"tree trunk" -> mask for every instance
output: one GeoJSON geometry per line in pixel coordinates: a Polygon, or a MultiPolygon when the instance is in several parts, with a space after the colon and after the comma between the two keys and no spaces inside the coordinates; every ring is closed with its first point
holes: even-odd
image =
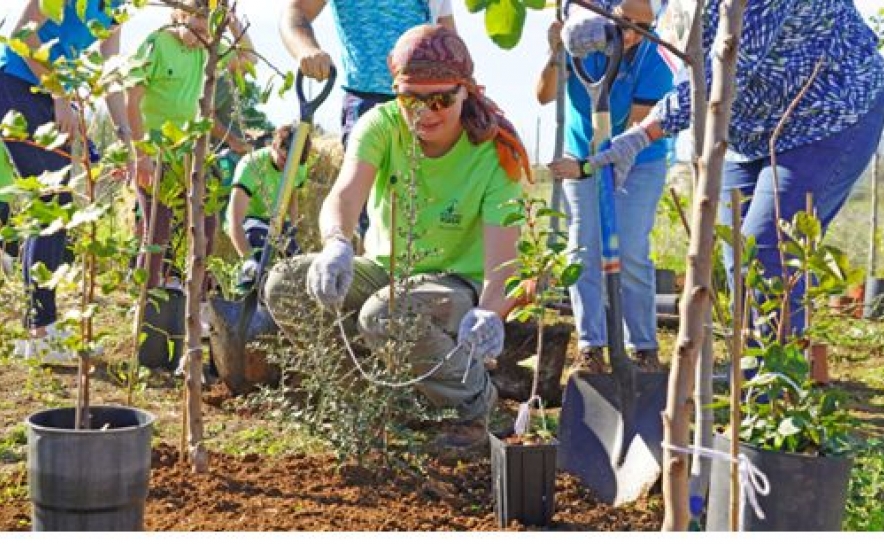
{"type": "MultiPolygon", "coordinates": [[[[743,0],[723,0],[719,25],[712,55],[712,84],[708,108],[711,121],[706,128],[703,150],[699,165],[697,189],[692,202],[692,228],[687,263],[686,285],[680,306],[680,325],[669,383],[666,409],[664,413],[664,443],[675,448],[688,448],[697,357],[705,338],[705,329],[713,292],[711,285],[712,258],[717,207],[720,195],[722,170],[733,98],[737,51],[742,28],[743,0]]],[[[689,474],[688,455],[664,448],[663,488],[665,511],[663,531],[686,530],[690,519],[688,478],[689,474]]]]}
{"type": "MultiPolygon", "coordinates": [[[[193,471],[199,473],[208,471],[208,454],[203,443],[203,427],[201,397],[203,376],[202,335],[200,315],[200,308],[206,269],[206,243],[204,202],[206,193],[205,174],[205,160],[208,154],[209,136],[207,131],[197,140],[191,164],[184,167],[188,175],[187,213],[189,246],[188,257],[188,272],[185,284],[186,292],[186,350],[184,355],[185,389],[185,407],[187,426],[188,447],[193,471]]],[[[217,9],[224,10],[224,15],[216,28],[208,48],[209,53],[205,69],[205,84],[200,104],[200,119],[213,119],[214,99],[220,42],[229,17],[226,0],[221,0],[217,9]]]]}

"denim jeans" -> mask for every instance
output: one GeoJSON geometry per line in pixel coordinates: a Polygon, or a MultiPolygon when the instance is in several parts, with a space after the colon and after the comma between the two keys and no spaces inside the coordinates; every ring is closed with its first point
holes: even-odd
{"type": "MultiPolygon", "coordinates": [[[[57,322],[56,290],[40,287],[31,276],[31,267],[42,262],[51,273],[70,260],[65,229],[46,236],[30,236],[23,244],[21,252],[24,281],[29,297],[27,314],[23,320],[27,328],[39,328],[57,322]]],[[[55,116],[52,98],[46,93],[31,93],[31,84],[17,77],[0,72],[0,118],[15,109],[27,119],[29,131],[34,131],[43,124],[54,121],[55,116]]],[[[56,171],[70,165],[70,159],[63,154],[20,142],[10,142],[6,144],[10,155],[21,177],[38,176],[47,171],[56,171]]],[[[59,205],[66,205],[73,201],[70,192],[62,192],[55,196],[41,198],[47,202],[55,200],[59,205]]],[[[70,152],[65,147],[63,151],[70,152]]]]}
{"type": "MultiPolygon", "coordinates": [[[[818,219],[825,230],[845,202],[851,190],[867,166],[876,149],[884,123],[884,91],[881,91],[871,110],[850,128],[819,141],[777,154],[776,158],[782,220],[789,221],[798,212],[806,209],[806,195],[810,192],[818,219]]],[[[731,225],[730,190],[737,188],[745,195],[742,207],[742,235],[756,238],[759,259],[767,276],[780,276],[782,271],[777,242],[773,169],[769,157],[748,162],[725,162],[718,221],[726,225],[731,225]]],[[[803,332],[806,323],[803,308],[804,284],[802,279],[790,293],[790,331],[796,334],[803,332]]],[[[723,255],[729,283],[733,284],[733,255],[730,246],[725,246],[723,255]]]]}
{"type": "MultiPolygon", "coordinates": [[[[394,99],[394,95],[375,93],[359,92],[351,90],[346,90],[343,100],[341,115],[341,142],[346,152],[350,135],[356,123],[363,115],[376,106],[380,105],[394,99]]],[[[357,229],[360,236],[364,236],[368,229],[369,221],[365,205],[360,214],[357,229]]]]}
{"type": "MultiPolygon", "coordinates": [[[[666,165],[664,159],[635,165],[629,174],[622,189],[615,192],[615,202],[621,263],[622,303],[626,345],[636,350],[656,349],[655,265],[650,258],[650,233],[653,227],[658,203],[665,183],[666,165]]],[[[577,180],[567,180],[562,184],[568,209],[570,247],[579,249],[571,259],[583,263],[584,269],[576,284],[569,289],[578,333],[578,345],[580,349],[606,345],[605,300],[601,255],[601,237],[599,215],[599,187],[594,177],[577,180]]]]}

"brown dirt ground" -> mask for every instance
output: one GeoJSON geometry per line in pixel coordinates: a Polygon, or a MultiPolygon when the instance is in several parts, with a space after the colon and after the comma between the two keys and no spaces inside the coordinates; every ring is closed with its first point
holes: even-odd
{"type": "MultiPolygon", "coordinates": [[[[339,468],[331,457],[298,455],[272,459],[252,454],[238,457],[214,453],[208,474],[192,474],[189,465],[178,462],[178,449],[165,443],[154,447],[151,484],[146,511],[146,530],[155,531],[498,531],[490,498],[491,486],[487,459],[451,465],[433,462],[426,468],[427,478],[399,471],[384,470],[373,472],[349,464],[339,468]]],[[[551,531],[659,530],[663,511],[656,502],[636,504],[627,511],[598,504],[585,489],[568,476],[560,474],[557,482],[556,501],[557,507],[551,531]]],[[[31,505],[24,498],[1,505],[0,510],[0,530],[28,530],[31,505]]],[[[514,522],[508,529],[517,530],[525,528],[514,522]]]]}
{"type": "MultiPolygon", "coordinates": [[[[211,458],[209,473],[193,475],[188,464],[180,463],[177,447],[181,426],[180,380],[153,374],[145,391],[137,395],[135,404],[156,414],[158,434],[153,451],[153,467],[146,513],[147,531],[496,531],[488,457],[452,462],[428,460],[417,470],[369,470],[350,465],[339,466],[334,458],[326,454],[282,454],[254,453],[240,447],[237,454],[224,453],[223,443],[269,425],[268,420],[228,399],[225,386],[217,385],[205,391],[204,416],[211,458]]],[[[20,439],[15,447],[4,446],[27,415],[43,407],[71,405],[75,370],[71,365],[48,367],[0,358],[0,512],[0,531],[30,530],[30,505],[27,498],[24,449],[20,439]]],[[[660,495],[625,508],[614,508],[598,502],[587,489],[569,475],[558,473],[556,489],[556,511],[550,531],[659,531],[664,514],[660,495]]],[[[879,363],[881,354],[857,361],[836,349],[833,373],[837,384],[854,390],[858,408],[877,429],[883,425],[878,404],[884,389],[857,381],[849,370],[879,363]]],[[[100,363],[92,379],[93,403],[125,404],[125,395],[105,363],[100,363]]],[[[107,360],[118,360],[130,349],[123,343],[108,350],[107,360]]],[[[500,409],[512,415],[517,404],[506,400],[500,409]]],[[[664,344],[672,345],[672,332],[665,333],[664,344]]],[[[512,524],[508,530],[534,529],[512,524]]]]}

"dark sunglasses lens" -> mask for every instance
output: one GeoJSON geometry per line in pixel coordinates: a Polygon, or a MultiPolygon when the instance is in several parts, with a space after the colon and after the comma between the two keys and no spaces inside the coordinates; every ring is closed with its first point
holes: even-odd
{"type": "Polygon", "coordinates": [[[425,106],[432,111],[437,112],[449,108],[455,103],[457,94],[459,87],[449,91],[444,91],[422,95],[405,93],[397,95],[398,100],[406,109],[413,110],[421,106],[425,106]]]}
{"type": "Polygon", "coordinates": [[[451,107],[455,100],[457,89],[452,91],[433,93],[426,97],[425,101],[428,107],[433,111],[439,111],[451,107]]]}

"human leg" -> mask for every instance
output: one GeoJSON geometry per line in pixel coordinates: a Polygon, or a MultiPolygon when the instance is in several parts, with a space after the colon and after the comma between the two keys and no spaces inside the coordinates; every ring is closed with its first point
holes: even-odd
{"type": "MultiPolygon", "coordinates": [[[[29,293],[29,306],[25,321],[33,336],[44,336],[46,327],[57,320],[55,289],[45,289],[38,286],[31,276],[31,267],[41,262],[51,272],[55,271],[65,259],[66,234],[63,230],[48,236],[33,236],[26,240],[22,250],[24,280],[29,293]]],[[[27,120],[29,132],[54,120],[54,109],[50,95],[31,92],[31,86],[28,82],[4,73],[0,73],[0,117],[11,111],[18,111],[27,120]]],[[[20,142],[11,141],[6,144],[10,157],[21,177],[39,176],[46,172],[58,171],[70,164],[70,159],[63,154],[20,142]]],[[[71,202],[71,193],[62,192],[55,196],[44,198],[46,202],[54,201],[61,205],[71,202]]]]}
{"type": "Polygon", "coordinates": [[[603,287],[601,279],[601,266],[598,185],[591,177],[577,180],[564,180],[563,191],[568,206],[568,229],[570,249],[577,249],[571,255],[571,260],[583,265],[582,273],[575,284],[570,287],[570,295],[578,337],[578,347],[581,351],[606,345],[603,287]]]}
{"type": "Polygon", "coordinates": [[[656,337],[655,266],[650,257],[650,235],[654,225],[657,207],[665,184],[666,168],[665,160],[635,165],[626,179],[623,190],[615,193],[621,263],[621,279],[623,316],[626,332],[625,338],[627,345],[638,351],[656,350],[658,346],[656,337]]]}
{"type": "MultiPolygon", "coordinates": [[[[755,190],[746,210],[743,225],[743,235],[756,237],[759,259],[768,277],[781,276],[783,272],[776,227],[776,205],[778,196],[780,218],[789,222],[795,214],[806,209],[807,194],[811,195],[816,213],[824,232],[839,211],[873,155],[884,123],[884,91],[878,97],[876,106],[856,124],[841,132],[821,140],[777,155],[776,177],[770,158],[760,161],[755,190]]],[[[790,307],[789,332],[801,335],[805,326],[805,317],[803,309],[804,289],[803,277],[799,277],[797,283],[790,293],[790,307]]],[[[788,270],[788,275],[794,275],[796,270],[788,270]]]]}
{"type": "MultiPolygon", "coordinates": [[[[483,420],[491,410],[496,393],[483,363],[470,358],[468,350],[462,349],[455,350],[458,327],[463,316],[476,305],[479,286],[467,279],[449,274],[424,274],[415,277],[407,300],[397,300],[397,310],[415,317],[407,325],[412,333],[413,344],[406,357],[414,375],[422,375],[437,367],[435,371],[415,386],[435,407],[455,407],[462,421],[483,420]]],[[[372,295],[363,305],[359,315],[359,328],[370,347],[377,348],[396,338],[390,326],[389,286],[385,286],[372,295]]]]}

